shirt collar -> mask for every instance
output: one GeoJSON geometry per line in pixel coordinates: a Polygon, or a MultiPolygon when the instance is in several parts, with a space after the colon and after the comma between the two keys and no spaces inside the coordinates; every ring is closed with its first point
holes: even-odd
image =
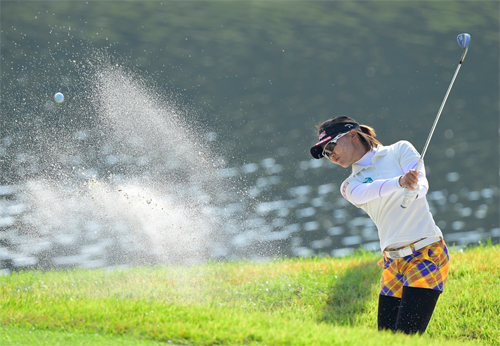
{"type": "Polygon", "coordinates": [[[364,155],[363,158],[352,164],[352,175],[356,174],[370,165],[366,165],[366,163],[362,161],[367,155],[372,156],[372,163],[371,161],[372,165],[375,159],[375,158],[383,156],[387,154],[388,149],[382,145],[380,143],[377,147],[373,148],[364,155]]]}

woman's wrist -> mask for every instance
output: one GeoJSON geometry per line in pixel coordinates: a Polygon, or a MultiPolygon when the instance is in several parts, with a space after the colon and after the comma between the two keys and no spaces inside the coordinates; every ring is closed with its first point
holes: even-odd
{"type": "Polygon", "coordinates": [[[400,176],[398,180],[398,184],[400,188],[403,188],[403,186],[401,182],[401,179],[405,177],[404,176],[400,176]]]}

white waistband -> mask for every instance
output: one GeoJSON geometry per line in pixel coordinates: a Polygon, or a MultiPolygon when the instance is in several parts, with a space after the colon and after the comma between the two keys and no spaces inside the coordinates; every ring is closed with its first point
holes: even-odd
{"type": "Polygon", "coordinates": [[[439,236],[432,236],[434,237],[429,237],[425,238],[422,240],[413,244],[413,245],[416,251],[422,248],[432,244],[441,240],[441,237],[439,236]]]}
{"type": "Polygon", "coordinates": [[[416,250],[418,250],[422,248],[437,242],[441,240],[441,236],[431,236],[433,237],[428,237],[421,240],[413,244],[411,244],[401,249],[397,250],[390,250],[384,251],[384,254],[389,258],[393,259],[397,259],[413,254],[413,250],[412,247],[416,250]]]}

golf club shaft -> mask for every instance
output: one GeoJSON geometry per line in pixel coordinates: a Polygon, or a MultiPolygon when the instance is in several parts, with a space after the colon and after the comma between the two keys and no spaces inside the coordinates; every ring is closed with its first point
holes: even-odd
{"type": "MultiPolygon", "coordinates": [[[[423,163],[423,159],[424,157],[435,129],[438,122],[443,109],[448,97],[457,75],[461,67],[463,61],[468,50],[466,49],[457,67],[450,84],[443,100],[436,117],[428,137],[423,149],[419,160],[416,169],[417,173],[419,172],[423,163]]],[[[409,198],[406,196],[409,190],[406,188],[405,195],[403,201],[401,205],[402,208],[406,208],[409,203],[409,198]]]]}
{"type": "Polygon", "coordinates": [[[443,100],[436,117],[428,137],[421,154],[421,159],[423,162],[423,157],[424,157],[428,147],[431,139],[440,117],[450,92],[458,73],[462,65],[461,62],[458,65],[454,75],[446,93],[443,100]]]}

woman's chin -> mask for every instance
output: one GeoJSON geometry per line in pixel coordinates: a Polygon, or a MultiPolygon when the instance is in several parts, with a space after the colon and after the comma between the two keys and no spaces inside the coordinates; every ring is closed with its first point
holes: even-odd
{"type": "Polygon", "coordinates": [[[345,162],[341,160],[339,160],[338,163],[341,167],[346,168],[347,168],[351,165],[350,164],[345,162]]]}

